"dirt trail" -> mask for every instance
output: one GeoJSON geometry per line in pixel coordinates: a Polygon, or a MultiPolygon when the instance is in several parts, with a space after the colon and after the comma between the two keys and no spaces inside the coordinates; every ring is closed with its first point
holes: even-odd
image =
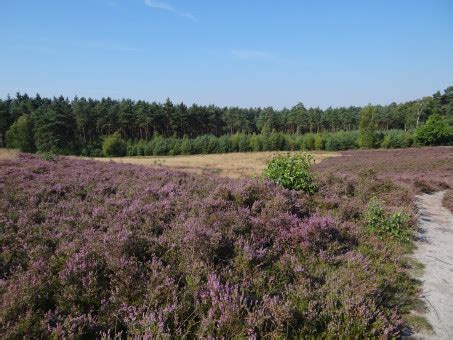
{"type": "Polygon", "coordinates": [[[417,243],[418,248],[415,252],[415,258],[425,265],[424,273],[421,279],[423,283],[423,297],[426,303],[428,310],[426,317],[433,327],[435,335],[429,334],[418,334],[415,336],[428,337],[432,337],[444,339],[453,339],[453,214],[447,209],[442,206],[442,199],[445,192],[439,192],[431,195],[425,194],[417,197],[417,205],[419,209],[419,214],[418,218],[419,228],[418,235],[420,239],[417,243]]]}

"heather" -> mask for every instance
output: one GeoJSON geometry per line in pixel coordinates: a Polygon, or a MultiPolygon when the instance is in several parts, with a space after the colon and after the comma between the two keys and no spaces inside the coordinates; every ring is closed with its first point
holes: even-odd
{"type": "MultiPolygon", "coordinates": [[[[224,179],[213,176],[197,176],[182,172],[113,163],[105,163],[61,157],[48,161],[33,155],[21,154],[18,159],[2,160],[0,175],[0,330],[3,337],[95,336],[180,337],[259,337],[400,335],[407,323],[406,317],[414,303],[417,287],[408,274],[407,247],[391,235],[370,233],[364,214],[367,202],[374,196],[385,202],[386,215],[392,208],[385,199],[391,196],[410,209],[411,194],[393,182],[384,182],[372,171],[346,177],[328,172],[329,165],[320,164],[317,179],[318,192],[312,195],[285,189],[266,181],[224,179]]],[[[410,229],[409,223],[399,227],[410,229]]]]}
{"type": "MultiPolygon", "coordinates": [[[[453,147],[446,146],[444,147],[424,147],[388,150],[365,150],[343,151],[341,157],[329,158],[314,166],[314,171],[323,174],[323,177],[333,174],[337,177],[342,178],[346,181],[351,180],[358,181],[359,185],[372,187],[369,190],[387,194],[387,200],[392,202],[392,193],[404,190],[408,192],[412,198],[419,193],[431,193],[453,187],[453,147]],[[367,175],[371,180],[367,179],[367,175]]],[[[395,206],[405,204],[393,198],[393,200],[395,206]]]]}

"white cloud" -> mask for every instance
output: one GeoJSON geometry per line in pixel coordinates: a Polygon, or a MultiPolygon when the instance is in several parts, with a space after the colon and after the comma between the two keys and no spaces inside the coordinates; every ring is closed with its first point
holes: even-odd
{"type": "Polygon", "coordinates": [[[151,0],[144,0],[145,5],[146,5],[151,8],[159,10],[167,11],[179,16],[187,18],[195,22],[197,21],[196,17],[191,14],[192,13],[186,12],[182,12],[176,9],[168,3],[159,1],[151,0]]]}
{"type": "Polygon", "coordinates": [[[275,56],[267,52],[263,51],[256,50],[250,49],[234,49],[230,52],[234,57],[245,60],[258,61],[270,61],[275,60],[275,56]]]}

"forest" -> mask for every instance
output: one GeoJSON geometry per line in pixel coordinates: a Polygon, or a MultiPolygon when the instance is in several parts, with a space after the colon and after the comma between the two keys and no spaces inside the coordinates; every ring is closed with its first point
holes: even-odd
{"type": "MultiPolygon", "coordinates": [[[[72,101],[65,97],[43,98],[38,94],[34,97],[24,94],[17,93],[15,98],[0,99],[0,145],[19,149],[28,152],[49,152],[90,156],[153,155],[209,153],[247,151],[313,149],[328,150],[352,149],[360,146],[375,147],[400,147],[411,146],[414,142],[413,131],[427,121],[428,117],[435,115],[450,129],[453,122],[453,86],[417,100],[387,105],[369,105],[365,108],[353,106],[322,109],[305,107],[301,102],[289,109],[224,107],[177,104],[168,99],[163,103],[126,99],[117,100],[109,98],[96,99],[75,97],[72,101]],[[368,111],[368,124],[374,136],[369,144],[359,141],[361,118],[368,111]]],[[[451,136],[443,137],[438,144],[447,144],[451,142],[451,136]]],[[[437,144],[428,140],[427,145],[437,144]]]]}

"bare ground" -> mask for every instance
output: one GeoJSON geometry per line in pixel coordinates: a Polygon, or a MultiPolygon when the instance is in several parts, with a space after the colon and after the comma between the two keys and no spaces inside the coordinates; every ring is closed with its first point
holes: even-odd
{"type": "Polygon", "coordinates": [[[416,334],[415,337],[430,337],[444,339],[453,339],[453,214],[442,205],[442,199],[445,192],[443,191],[432,194],[424,194],[417,197],[417,204],[419,211],[418,220],[419,226],[417,248],[414,255],[417,260],[425,266],[424,272],[421,279],[423,284],[423,299],[426,303],[427,311],[426,317],[432,326],[435,334],[416,334]]]}

